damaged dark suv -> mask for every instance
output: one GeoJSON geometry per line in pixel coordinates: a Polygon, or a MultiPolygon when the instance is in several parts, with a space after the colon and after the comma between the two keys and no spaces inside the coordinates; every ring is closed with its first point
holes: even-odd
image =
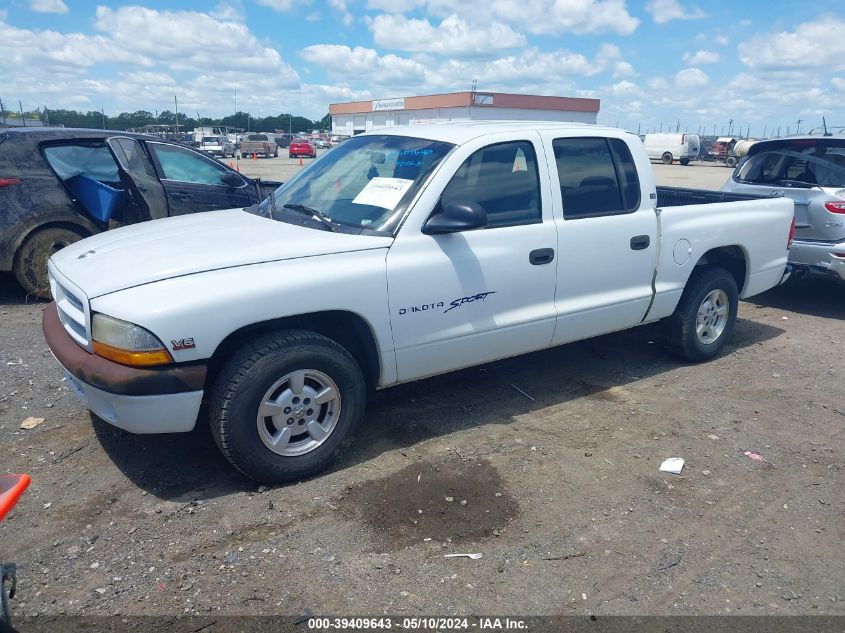
{"type": "Polygon", "coordinates": [[[67,245],[87,236],[115,227],[155,219],[197,212],[250,206],[262,200],[282,183],[250,179],[202,153],[180,144],[153,137],[114,131],[58,128],[31,128],[0,131],[0,272],[12,271],[26,292],[45,297],[50,296],[46,265],[50,255],[67,245]]]}

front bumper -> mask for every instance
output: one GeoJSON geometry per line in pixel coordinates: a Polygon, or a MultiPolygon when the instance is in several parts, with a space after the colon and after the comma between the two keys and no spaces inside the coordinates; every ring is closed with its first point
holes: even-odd
{"type": "Polygon", "coordinates": [[[845,241],[835,242],[815,242],[796,239],[790,252],[789,261],[793,266],[808,269],[812,272],[834,274],[845,281],[845,241]]]}
{"type": "Polygon", "coordinates": [[[94,413],[114,426],[133,433],[157,433],[186,432],[193,429],[200,407],[207,370],[204,362],[159,368],[138,369],[118,364],[88,352],[75,343],[60,322],[55,304],[50,304],[44,311],[42,321],[43,333],[53,355],[64,369],[69,389],[94,413]]]}

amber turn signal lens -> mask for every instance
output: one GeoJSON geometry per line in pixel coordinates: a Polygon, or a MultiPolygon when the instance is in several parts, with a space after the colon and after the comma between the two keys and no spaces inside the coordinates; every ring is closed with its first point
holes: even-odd
{"type": "Polygon", "coordinates": [[[129,351],[118,348],[99,342],[95,340],[93,344],[94,351],[97,355],[120,364],[131,366],[153,366],[169,364],[173,363],[173,359],[166,349],[143,351],[129,351]]]}

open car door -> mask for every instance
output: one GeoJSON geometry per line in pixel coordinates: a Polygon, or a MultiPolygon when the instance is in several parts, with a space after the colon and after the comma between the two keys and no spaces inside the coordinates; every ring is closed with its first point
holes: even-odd
{"type": "Polygon", "coordinates": [[[118,165],[120,178],[127,190],[136,209],[137,218],[125,218],[127,224],[136,221],[165,218],[169,215],[167,199],[164,187],[156,175],[154,168],[144,148],[138,140],[128,137],[115,136],[107,139],[107,144],[118,165]]]}

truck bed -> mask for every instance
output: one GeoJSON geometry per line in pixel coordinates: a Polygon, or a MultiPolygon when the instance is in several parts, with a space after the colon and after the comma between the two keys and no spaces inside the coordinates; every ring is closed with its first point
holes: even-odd
{"type": "Polygon", "coordinates": [[[763,199],[769,196],[761,196],[709,190],[659,186],[656,188],[657,194],[657,207],[680,206],[745,201],[763,199]]]}

